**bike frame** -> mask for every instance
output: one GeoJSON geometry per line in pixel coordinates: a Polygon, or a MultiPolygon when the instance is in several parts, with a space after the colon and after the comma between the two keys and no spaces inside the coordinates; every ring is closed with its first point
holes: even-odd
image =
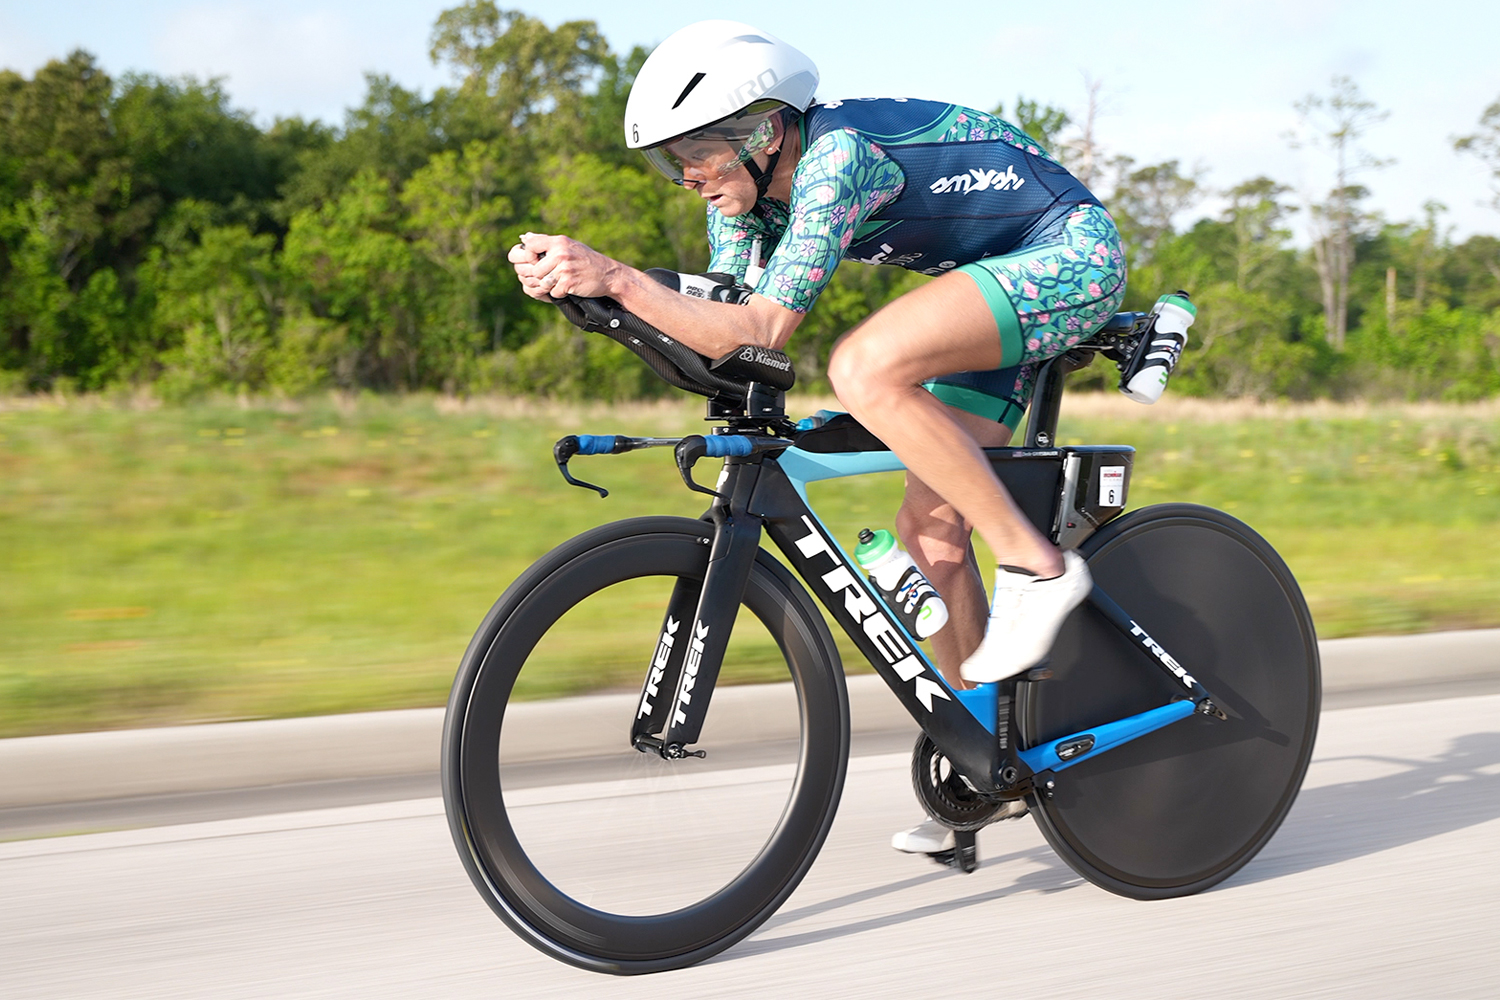
{"type": "MultiPolygon", "coordinates": [[[[951,688],[809,504],[805,487],[815,481],[904,469],[900,461],[888,450],[815,454],[777,440],[730,435],[767,450],[727,458],[708,517],[716,527],[703,585],[680,581],[672,596],[643,692],[631,739],[638,748],[677,758],[698,752],[686,750],[699,736],[718,671],[763,529],[934,743],[979,792],[1001,798],[1017,798],[1035,790],[1048,791],[1053,774],[1197,712],[1219,715],[1207,690],[1097,585],[1088,600],[1182,690],[1182,695],[1154,709],[1028,748],[1018,748],[1013,701],[1019,678],[960,693],[951,688]]],[[[991,449],[987,453],[996,465],[1040,458],[1062,462],[1091,449],[1048,449],[991,449]]]]}
{"type": "MultiPolygon", "coordinates": [[[[1193,714],[1225,717],[1201,684],[1097,585],[1088,601],[1184,693],[1157,708],[1021,750],[1014,707],[1017,685],[1045,679],[1045,664],[1016,678],[960,692],[949,687],[909,633],[814,512],[805,493],[809,482],[905,468],[897,457],[867,434],[848,451],[818,449],[833,442],[829,435],[798,434],[785,417],[783,390],[754,378],[776,379],[789,360],[771,374],[749,372],[744,383],[715,374],[701,357],[605,300],[570,299],[560,304],[573,323],[609,336],[639,355],[668,382],[709,397],[709,418],[728,421],[711,435],[671,440],[576,435],[559,441],[553,454],[566,481],[607,495],[607,490],[572,478],[567,461],[575,454],[608,454],[675,443],[677,464],[687,486],[716,498],[704,518],[715,525],[704,581],[679,580],[670,599],[630,733],[633,747],[671,759],[704,754],[694,749],[764,530],[939,749],[979,793],[1002,799],[1050,792],[1054,773],[1193,714]],[[727,459],[715,491],[692,482],[692,464],[704,456],[727,459]]],[[[1148,328],[1146,314],[1120,313],[1107,323],[1096,340],[1046,362],[1039,373],[1024,447],[986,451],[1025,514],[1060,547],[1074,547],[1122,507],[1131,448],[1054,448],[1063,377],[1091,362],[1093,353],[1131,351],[1125,341],[1148,328]],[[1101,456],[1110,455],[1120,482],[1118,504],[1100,512],[1101,456]]]]}

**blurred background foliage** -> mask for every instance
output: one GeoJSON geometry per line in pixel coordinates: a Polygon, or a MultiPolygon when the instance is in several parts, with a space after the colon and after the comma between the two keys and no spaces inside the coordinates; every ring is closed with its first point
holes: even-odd
{"type": "MultiPolygon", "coordinates": [[[[704,508],[663,450],[575,461],[573,472],[609,488],[608,500],[566,485],[553,467],[552,442],[579,431],[677,436],[703,429],[702,406],[684,398],[625,404],[362,392],[313,394],[301,400],[239,400],[216,394],[187,407],[89,397],[38,396],[0,400],[0,736],[443,704],[460,653],[486,610],[525,567],[563,540],[605,520],[640,515],[700,516],[704,508]]],[[[1320,637],[1500,626],[1500,403],[1275,403],[1193,399],[1173,394],[1147,409],[1112,393],[1068,396],[1059,429],[1062,444],[1113,441],[1138,448],[1130,485],[1130,506],[1182,500],[1219,507],[1253,525],[1286,559],[1311,607],[1320,637]]],[[[660,624],[660,609],[643,617],[640,592],[612,587],[556,660],[520,697],[639,689],[642,664],[614,639],[660,624]]],[[[889,473],[814,484],[810,496],[833,535],[851,547],[860,528],[888,526],[901,500],[903,475],[889,473]]],[[[771,647],[727,661],[721,683],[764,682],[771,647]]],[[[846,671],[871,669],[832,621],[846,671]]],[[[835,401],[797,393],[792,411],[805,414],[835,401]]]]}
{"type": "MultiPolygon", "coordinates": [[[[525,298],[504,262],[504,251],[523,231],[565,232],[631,264],[698,270],[707,265],[702,201],[655,176],[621,141],[623,105],[646,51],[614,52],[591,21],[556,26],[476,0],[442,13],[431,32],[431,58],[453,69],[455,83],[426,97],[372,73],[364,101],[338,127],[291,118],[263,127],[231,103],[220,81],[105,74],[85,51],[45,65],[29,79],[0,70],[0,392],[142,389],[172,401],[221,390],[296,395],[317,389],[434,390],[617,400],[660,392],[645,370],[613,345],[582,339],[550,309],[525,298]]],[[[1147,308],[1161,291],[1189,288],[1202,310],[1176,389],[1194,394],[1262,398],[1478,399],[1500,392],[1500,239],[1483,234],[1453,243],[1437,203],[1417,222],[1390,222],[1366,210],[1358,138],[1384,117],[1344,78],[1300,104],[1309,142],[1352,155],[1323,203],[1299,204],[1277,180],[1257,176],[1220,192],[1174,160],[1148,165],[1098,148],[1092,137],[1096,84],[1084,119],[1025,98],[997,109],[1051,149],[1106,199],[1125,236],[1131,268],[1129,308],[1147,308]],[[1293,241],[1293,225],[1313,233],[1309,249],[1293,241]],[[1223,209],[1181,226],[1208,202],[1223,209]]],[[[843,267],[789,347],[805,385],[818,388],[833,340],[870,311],[924,279],[896,268],[843,267]]],[[[1500,174],[1500,101],[1479,117],[1476,134],[1455,140],[1455,155],[1477,155],[1500,174]]]]}

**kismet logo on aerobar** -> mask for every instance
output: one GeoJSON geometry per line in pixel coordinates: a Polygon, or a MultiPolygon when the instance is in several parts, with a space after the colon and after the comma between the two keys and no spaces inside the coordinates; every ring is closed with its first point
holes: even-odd
{"type": "Polygon", "coordinates": [[[801,518],[808,531],[807,535],[794,542],[804,557],[810,559],[821,553],[827,556],[835,568],[819,577],[822,583],[834,597],[843,596],[842,611],[860,627],[902,681],[913,682],[915,696],[929,713],[933,710],[933,698],[953,700],[945,687],[923,675],[926,671],[925,665],[915,656],[899,631],[881,611],[858,579],[836,556],[828,542],[806,514],[801,518]]]}
{"type": "Polygon", "coordinates": [[[770,367],[780,371],[786,371],[791,369],[791,362],[789,358],[771,353],[762,349],[751,346],[745,346],[738,356],[743,361],[756,363],[770,367]]]}

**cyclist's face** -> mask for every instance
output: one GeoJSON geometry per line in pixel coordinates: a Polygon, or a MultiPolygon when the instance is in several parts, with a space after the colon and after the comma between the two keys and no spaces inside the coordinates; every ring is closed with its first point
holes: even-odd
{"type": "Polygon", "coordinates": [[[657,163],[671,177],[673,167],[680,175],[679,183],[697,193],[727,217],[740,216],[751,209],[759,196],[751,175],[744,165],[747,155],[763,170],[769,166],[769,151],[778,145],[785,134],[778,119],[767,119],[747,138],[721,139],[710,136],[687,136],[659,148],[666,166],[657,163]]]}
{"type": "MultiPolygon", "coordinates": [[[[683,185],[695,191],[710,205],[726,217],[736,217],[750,211],[758,198],[756,186],[748,171],[741,165],[734,169],[726,176],[720,176],[710,171],[699,171],[689,167],[684,170],[683,185]]],[[[758,160],[766,159],[761,155],[758,160]]]]}

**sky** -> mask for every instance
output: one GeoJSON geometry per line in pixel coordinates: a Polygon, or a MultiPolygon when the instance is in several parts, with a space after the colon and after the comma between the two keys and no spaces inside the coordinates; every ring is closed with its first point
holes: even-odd
{"type": "MultiPolygon", "coordinates": [[[[760,0],[753,5],[706,2],[684,5],[638,0],[499,0],[555,26],[565,20],[594,19],[615,51],[654,44],[691,19],[726,16],[749,21],[803,49],[821,67],[820,97],[903,96],[951,101],[985,109],[1023,96],[1063,107],[1081,118],[1088,77],[1100,82],[1103,113],[1096,130],[1106,152],[1127,154],[1143,165],[1176,159],[1219,190],[1265,173],[1307,198],[1318,198],[1331,186],[1329,159],[1315,148],[1293,149],[1285,137],[1300,124],[1292,103],[1310,93],[1325,93],[1334,74],[1348,74],[1389,117],[1362,140],[1370,155],[1395,162],[1356,178],[1372,191],[1370,204],[1392,221],[1418,220],[1428,199],[1444,202],[1454,237],[1500,232],[1488,171],[1477,159],[1453,152],[1452,138],[1474,131],[1486,106],[1500,99],[1500,5],[1490,0],[1434,0],[1420,5],[1390,0],[1259,0],[1231,3],[1208,0],[1137,0],[1133,3],[1018,4],[1005,0],[923,3],[760,0]]],[[[264,123],[291,114],[342,122],[344,109],[363,100],[365,72],[380,72],[427,94],[452,79],[427,56],[432,23],[451,0],[221,0],[135,0],[128,4],[95,0],[0,0],[0,65],[26,74],[79,46],[95,54],[107,71],[223,77],[235,103],[264,123]]]]}

